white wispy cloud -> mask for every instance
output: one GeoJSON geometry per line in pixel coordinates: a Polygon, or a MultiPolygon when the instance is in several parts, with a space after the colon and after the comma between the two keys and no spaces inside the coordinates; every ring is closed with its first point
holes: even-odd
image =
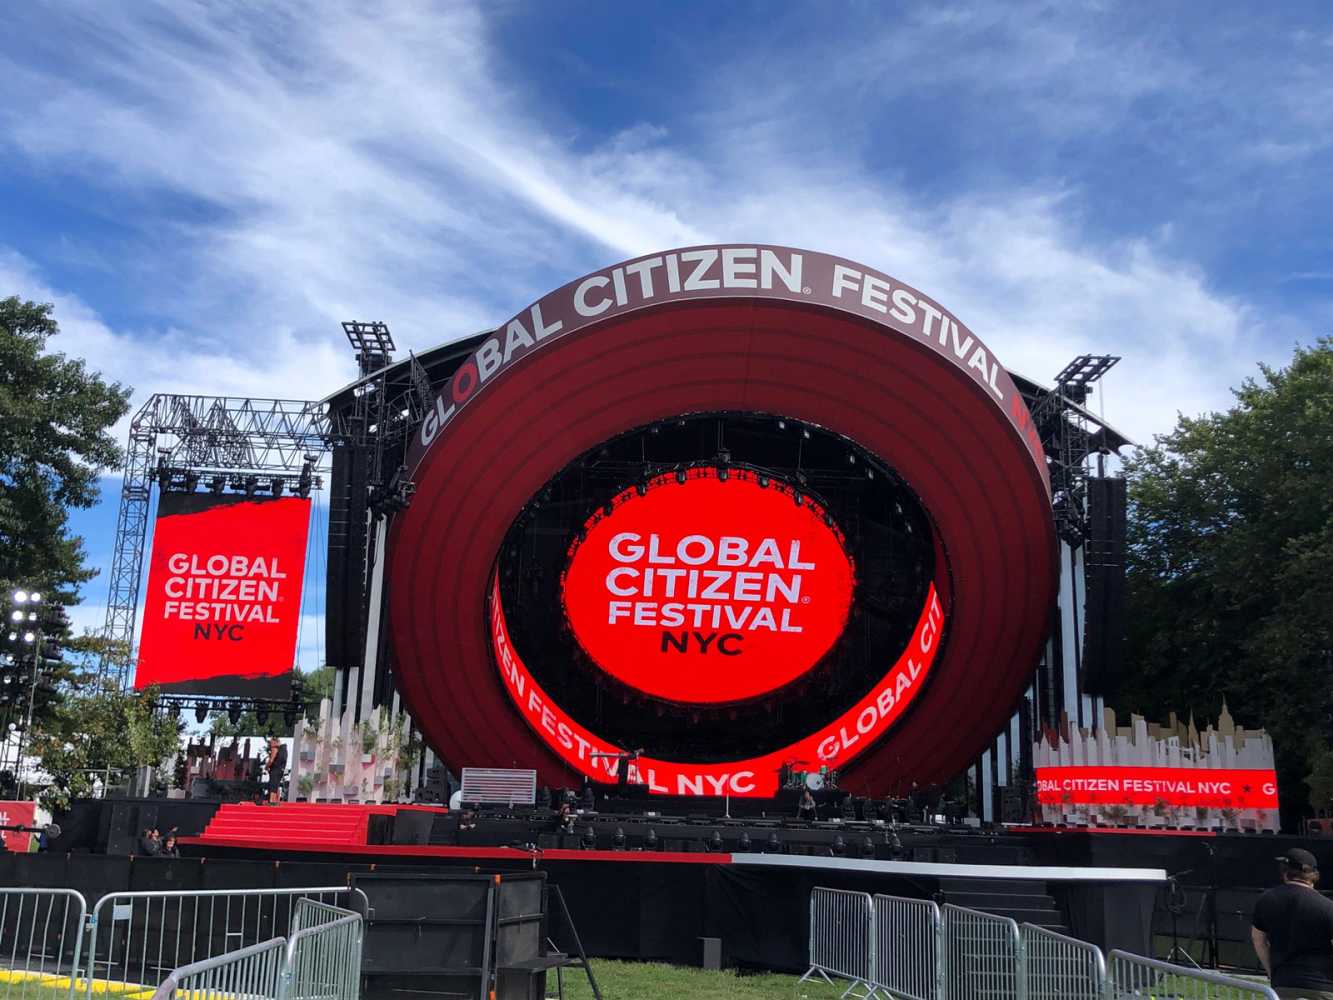
{"type": "MultiPolygon", "coordinates": [[[[63,11],[29,58],[0,57],[9,97],[0,97],[0,144],[26,163],[86,186],[102,214],[134,232],[135,259],[109,263],[151,319],[134,328],[108,322],[86,297],[43,272],[0,230],[0,287],[55,301],[64,333],[58,346],[140,390],[320,398],[351,375],[350,357],[336,329],[341,318],[386,319],[403,345],[420,348],[491,326],[557,284],[623,256],[694,242],[753,240],[805,246],[863,260],[931,293],[973,327],[1011,368],[1043,379],[1079,352],[1118,353],[1127,359],[1109,381],[1107,417],[1143,442],[1187,412],[1228,405],[1228,390],[1261,359],[1277,360],[1303,332],[1297,324],[1223,290],[1171,237],[1170,218],[1156,231],[1108,233],[1083,224],[1090,193],[1061,178],[996,176],[969,193],[923,190],[904,177],[902,159],[922,156],[884,109],[935,87],[961,97],[958,118],[983,139],[986,116],[1003,114],[1056,143],[1133,120],[1142,105],[1173,89],[1222,86],[1150,34],[1129,45],[1093,6],[1072,23],[995,8],[933,8],[891,25],[688,68],[671,121],[645,121],[607,137],[566,128],[577,108],[557,115],[494,36],[486,5],[405,5],[374,9],[328,3],[261,9],[175,4],[87,5],[63,11]]],[[[1264,134],[1272,156],[1298,140],[1289,124],[1322,120],[1314,104],[1301,100],[1264,134]]]]}

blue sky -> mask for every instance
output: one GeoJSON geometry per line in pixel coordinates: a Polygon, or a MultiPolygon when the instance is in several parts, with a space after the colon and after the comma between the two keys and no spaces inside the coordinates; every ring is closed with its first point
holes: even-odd
{"type": "MultiPolygon", "coordinates": [[[[152,4],[129,4],[17,4],[6,10],[12,43],[0,55],[0,292],[55,302],[64,332],[54,346],[135,387],[136,401],[157,390],[318,399],[353,374],[338,320],[386,319],[402,348],[422,348],[493,325],[570,277],[646,251],[696,242],[759,241],[810,247],[862,260],[935,295],[983,337],[1010,368],[1047,379],[1081,351],[1125,355],[1105,384],[1106,416],[1142,441],[1171,427],[1176,414],[1227,406],[1229,385],[1332,328],[1333,12],[1326,4],[920,4],[856,3],[610,4],[152,4]]],[[[117,481],[110,478],[103,507],[76,517],[94,565],[108,565],[117,481]]],[[[106,573],[87,587],[78,622],[101,624],[106,573]]],[[[315,666],[318,611],[313,600],[302,663],[315,666]]]]}

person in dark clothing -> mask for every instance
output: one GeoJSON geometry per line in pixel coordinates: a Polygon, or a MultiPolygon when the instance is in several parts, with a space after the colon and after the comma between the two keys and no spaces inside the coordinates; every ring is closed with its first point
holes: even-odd
{"type": "Polygon", "coordinates": [[[817,806],[809,788],[803,789],[798,803],[797,818],[808,821],[813,821],[817,819],[817,806]]]}
{"type": "Polygon", "coordinates": [[[270,803],[276,803],[280,801],[284,776],[287,764],[287,748],[277,737],[271,737],[269,743],[269,752],[267,761],[268,773],[268,799],[270,803]]]}
{"type": "Polygon", "coordinates": [[[1252,939],[1255,950],[1270,979],[1274,991],[1285,1000],[1333,1000],[1333,902],[1321,895],[1315,888],[1319,875],[1316,859],[1309,851],[1293,847],[1279,858],[1282,884],[1266,891],[1255,904],[1252,921],[1252,939]]]}
{"type": "Polygon", "coordinates": [[[143,855],[148,856],[158,856],[161,852],[161,844],[160,833],[154,828],[149,828],[144,830],[143,834],[140,841],[140,850],[143,855]]]}
{"type": "Polygon", "coordinates": [[[165,857],[176,858],[180,857],[179,850],[177,844],[175,831],[167,835],[162,844],[161,852],[161,856],[165,857]]]}

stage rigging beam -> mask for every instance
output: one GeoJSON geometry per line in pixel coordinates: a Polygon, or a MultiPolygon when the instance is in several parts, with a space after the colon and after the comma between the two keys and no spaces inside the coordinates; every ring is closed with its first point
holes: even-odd
{"type": "Polygon", "coordinates": [[[220,471],[271,477],[275,473],[296,477],[308,466],[311,472],[329,472],[329,451],[344,434],[330,419],[324,402],[155,393],[144,403],[131,422],[109,582],[109,591],[104,636],[116,642],[102,656],[98,677],[114,679],[119,687],[128,687],[131,679],[131,652],[141,585],[153,479],[159,466],[178,471],[220,471]]]}

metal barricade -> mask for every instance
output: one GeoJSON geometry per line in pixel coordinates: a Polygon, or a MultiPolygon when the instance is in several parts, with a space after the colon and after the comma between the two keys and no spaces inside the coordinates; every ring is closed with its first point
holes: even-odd
{"type": "Polygon", "coordinates": [[[191,1000],[211,1000],[215,997],[225,1000],[277,1000],[287,941],[280,937],[186,965],[171,971],[153,993],[152,1000],[176,1000],[181,997],[191,1000]]]}
{"type": "Polygon", "coordinates": [[[831,985],[833,976],[852,981],[841,997],[873,995],[875,933],[873,904],[869,894],[817,887],[812,889],[810,898],[809,969],[801,978],[801,983],[817,974],[831,985]]]}
{"type": "Polygon", "coordinates": [[[1106,987],[1106,964],[1100,949],[1094,945],[1027,923],[1019,927],[1024,952],[1026,991],[1027,1000],[1103,1000],[1106,987]]]}
{"type": "Polygon", "coordinates": [[[1267,985],[1226,976],[1215,972],[1180,966],[1119,951],[1111,951],[1108,957],[1110,984],[1106,994],[1109,1000],[1123,1000],[1152,997],[1156,1000],[1278,1000],[1275,992],[1267,985]]]}
{"type": "Polygon", "coordinates": [[[357,908],[364,904],[364,893],[341,886],[301,888],[117,893],[102,897],[92,909],[86,947],[89,998],[95,992],[153,988],[173,970],[290,934],[295,904],[302,898],[357,908]]]}
{"type": "Polygon", "coordinates": [[[295,923],[298,927],[288,940],[280,996],[281,1000],[356,1000],[359,995],[363,933],[363,917],[351,911],[304,899],[299,905],[295,923]]]}
{"type": "Polygon", "coordinates": [[[945,995],[950,1000],[1025,1000],[1025,978],[1022,943],[1016,921],[1011,919],[947,904],[942,909],[942,943],[945,995]]]}
{"type": "Polygon", "coordinates": [[[85,898],[78,891],[56,888],[0,888],[0,978],[6,998],[25,1000],[54,996],[53,989],[62,989],[72,997],[80,965],[87,905],[85,898]]]}
{"type": "Polygon", "coordinates": [[[933,901],[876,894],[873,898],[875,933],[873,986],[877,991],[904,1000],[942,1000],[942,972],[940,948],[941,918],[938,906],[933,901]]]}

